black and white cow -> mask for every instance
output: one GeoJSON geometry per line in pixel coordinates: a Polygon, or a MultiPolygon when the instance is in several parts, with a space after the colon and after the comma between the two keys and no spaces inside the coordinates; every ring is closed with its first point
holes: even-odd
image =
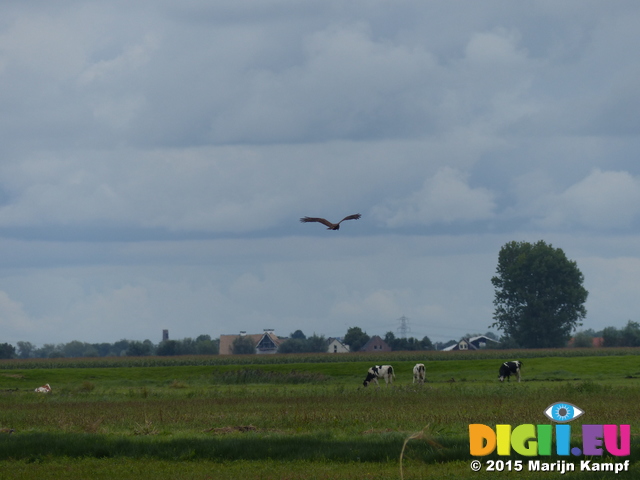
{"type": "Polygon", "coordinates": [[[522,361],[510,361],[502,364],[499,370],[499,378],[502,383],[505,378],[510,382],[510,374],[516,374],[519,382],[521,381],[521,375],[522,361]]]}
{"type": "Polygon", "coordinates": [[[388,386],[389,383],[393,384],[393,380],[395,377],[394,371],[392,366],[388,365],[384,365],[380,366],[376,365],[368,370],[367,376],[363,383],[364,387],[367,387],[370,382],[374,381],[379,388],[378,379],[383,378],[388,386]]]}
{"type": "Polygon", "coordinates": [[[425,365],[421,363],[417,364],[413,367],[413,383],[417,383],[415,382],[418,381],[418,383],[424,383],[425,379],[425,365]]]}

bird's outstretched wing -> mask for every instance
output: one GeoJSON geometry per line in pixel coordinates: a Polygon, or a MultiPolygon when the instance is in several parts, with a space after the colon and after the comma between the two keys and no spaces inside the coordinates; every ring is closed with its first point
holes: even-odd
{"type": "Polygon", "coordinates": [[[342,219],[339,223],[340,223],[346,220],[356,220],[361,218],[361,214],[355,214],[347,216],[346,217],[342,219]]]}
{"type": "Polygon", "coordinates": [[[330,228],[334,226],[334,224],[323,218],[308,217],[304,217],[300,219],[300,222],[304,223],[313,222],[318,222],[323,224],[330,228]]]}

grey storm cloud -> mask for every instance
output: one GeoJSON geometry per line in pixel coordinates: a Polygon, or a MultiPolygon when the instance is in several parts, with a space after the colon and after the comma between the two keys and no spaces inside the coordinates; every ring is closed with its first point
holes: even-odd
{"type": "Polygon", "coordinates": [[[500,246],[510,240],[550,240],[583,266],[590,295],[587,326],[601,327],[633,317],[640,284],[633,280],[640,252],[634,247],[639,225],[640,167],[637,161],[640,124],[637,45],[640,10],[636,2],[534,1],[525,7],[515,2],[261,1],[187,2],[3,2],[0,9],[0,242],[7,252],[0,275],[0,321],[8,340],[52,341],[151,338],[164,327],[181,337],[275,327],[283,336],[296,329],[340,336],[354,323],[379,335],[395,328],[395,319],[405,315],[413,320],[415,333],[445,340],[488,328],[492,313],[491,276],[500,246]],[[302,215],[337,218],[360,212],[364,218],[335,233],[299,224],[302,215]]]}

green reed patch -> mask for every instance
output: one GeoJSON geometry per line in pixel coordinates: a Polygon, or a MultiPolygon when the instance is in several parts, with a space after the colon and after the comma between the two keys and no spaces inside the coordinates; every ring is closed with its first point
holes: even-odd
{"type": "Polygon", "coordinates": [[[613,348],[580,348],[458,351],[453,352],[429,351],[378,352],[337,354],[318,353],[300,354],[252,355],[191,355],[168,357],[163,356],[143,357],[58,358],[52,359],[22,359],[0,360],[0,370],[67,368],[116,368],[149,367],[208,366],[241,365],[271,365],[305,363],[310,364],[344,362],[364,362],[372,364],[399,362],[432,362],[464,360],[480,360],[529,359],[549,357],[567,358],[576,357],[613,357],[640,354],[640,349],[633,347],[617,347],[613,348]]]}
{"type": "Polygon", "coordinates": [[[319,373],[307,372],[296,370],[291,370],[287,372],[271,371],[267,371],[259,369],[241,369],[221,372],[214,372],[212,376],[214,384],[293,384],[316,383],[326,382],[331,377],[319,373]]]}
{"type": "MultiPolygon", "coordinates": [[[[339,437],[323,433],[299,435],[262,434],[249,431],[249,433],[234,433],[226,436],[204,435],[184,437],[164,437],[152,434],[124,437],[83,434],[29,433],[0,437],[0,460],[36,462],[50,461],[55,458],[103,458],[151,459],[169,461],[194,461],[205,460],[218,462],[239,461],[256,461],[274,459],[283,462],[301,461],[343,463],[398,463],[402,452],[408,467],[412,461],[430,464],[470,460],[467,438],[462,436],[432,436],[427,440],[420,438],[414,439],[398,433],[339,437]]],[[[631,459],[640,459],[640,442],[635,437],[632,441],[631,459]]],[[[509,459],[527,461],[528,458],[514,454],[509,459]]],[[[493,454],[483,458],[483,462],[500,458],[493,454]]],[[[560,457],[552,456],[547,461],[557,461],[560,457]]],[[[600,461],[612,461],[611,457],[603,457],[600,461]]],[[[580,459],[563,459],[579,462],[580,459]]]]}
{"type": "MultiPolygon", "coordinates": [[[[342,462],[380,462],[397,461],[404,439],[401,434],[372,435],[350,438],[338,438],[322,433],[310,435],[262,435],[251,433],[222,436],[208,436],[169,438],[147,433],[129,437],[119,437],[85,434],[23,433],[10,436],[0,437],[0,460],[25,460],[35,462],[54,457],[85,458],[151,458],[163,460],[208,460],[221,461],[277,459],[284,461],[300,460],[342,462]]],[[[414,449],[413,456],[420,455],[424,461],[435,461],[442,455],[428,445],[420,449],[414,449]]],[[[440,439],[458,455],[465,450],[464,440],[440,439]]]]}

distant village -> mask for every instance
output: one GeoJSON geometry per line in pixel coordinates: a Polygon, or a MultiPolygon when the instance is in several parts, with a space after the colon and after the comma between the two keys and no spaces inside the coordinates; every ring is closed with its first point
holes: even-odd
{"type": "Polygon", "coordinates": [[[149,340],[139,341],[123,340],[113,343],[88,343],[75,340],[65,344],[48,344],[38,347],[29,342],[20,341],[14,346],[6,343],[0,345],[0,358],[55,358],[78,357],[131,356],[141,356],[210,355],[227,355],[309,353],[319,353],[342,354],[352,352],[385,352],[407,350],[472,350],[486,348],[498,348],[500,344],[496,339],[494,334],[466,336],[460,340],[433,344],[426,335],[421,340],[411,337],[401,336],[397,337],[393,332],[387,332],[384,337],[377,335],[370,336],[359,327],[351,327],[344,337],[330,337],[314,334],[308,337],[299,329],[285,337],[277,335],[274,329],[265,329],[260,333],[241,331],[235,334],[222,334],[217,340],[208,335],[201,335],[196,338],[186,338],[179,340],[170,339],[168,330],[162,330],[162,339],[157,345],[149,340]]]}
{"type": "MultiPolygon", "coordinates": [[[[280,338],[270,329],[265,329],[261,334],[248,334],[243,331],[238,334],[226,335],[221,335],[219,342],[219,355],[231,355],[241,353],[251,353],[251,351],[238,350],[238,346],[243,344],[245,340],[249,340],[256,354],[295,353],[286,348],[286,343],[297,338],[280,338]]],[[[323,342],[324,346],[317,350],[317,352],[334,353],[348,353],[352,351],[367,352],[389,352],[397,349],[393,348],[394,341],[404,339],[396,339],[394,335],[389,343],[377,335],[373,335],[365,342],[352,350],[353,342],[347,343],[346,337],[330,337],[323,342]]],[[[500,343],[492,338],[482,335],[466,338],[447,346],[441,350],[447,351],[458,350],[464,350],[497,347],[500,343]]],[[[411,337],[406,343],[405,347],[414,345],[420,348],[399,348],[403,350],[433,350],[434,348],[427,339],[429,345],[424,344],[411,337]]],[[[386,334],[387,341],[391,335],[386,334]]]]}
{"type": "MultiPolygon", "coordinates": [[[[274,329],[265,329],[260,333],[243,331],[233,334],[223,334],[217,339],[205,334],[195,338],[170,339],[168,330],[163,330],[160,343],[154,344],[151,340],[137,341],[123,339],[113,343],[87,343],[76,340],[62,344],[45,344],[40,347],[26,341],[18,341],[15,345],[0,342],[0,359],[23,358],[72,358],[79,357],[213,355],[228,355],[310,353],[344,354],[351,352],[379,352],[423,350],[454,351],[469,351],[485,349],[511,349],[520,347],[504,337],[499,339],[495,333],[477,334],[468,334],[457,340],[433,343],[426,336],[421,339],[387,332],[383,337],[376,335],[370,336],[359,327],[350,327],[344,337],[330,337],[314,334],[308,337],[299,329],[285,337],[277,335],[274,329]]],[[[566,347],[582,348],[595,347],[640,346],[640,323],[629,321],[624,328],[607,327],[597,332],[590,329],[578,332],[570,339],[566,347]]]]}

